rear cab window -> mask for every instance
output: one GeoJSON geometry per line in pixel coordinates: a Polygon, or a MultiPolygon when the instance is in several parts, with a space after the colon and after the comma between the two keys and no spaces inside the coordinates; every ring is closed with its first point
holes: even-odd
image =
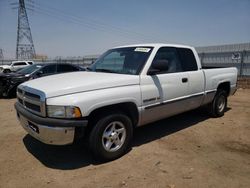
{"type": "Polygon", "coordinates": [[[179,55],[181,62],[183,70],[184,71],[194,71],[198,70],[197,63],[194,55],[192,50],[187,48],[177,48],[177,51],[179,55]]]}

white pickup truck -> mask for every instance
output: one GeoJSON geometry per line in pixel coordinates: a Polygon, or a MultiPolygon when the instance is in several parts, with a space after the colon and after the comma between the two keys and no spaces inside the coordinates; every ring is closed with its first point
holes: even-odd
{"type": "Polygon", "coordinates": [[[124,155],[129,148],[133,135],[134,128],[174,115],[206,105],[212,116],[217,117],[223,116],[227,105],[227,97],[236,92],[237,68],[220,68],[202,69],[198,55],[194,48],[182,45],[162,44],[143,44],[112,48],[105,53],[85,72],[78,72],[55,75],[29,81],[19,85],[17,92],[18,100],[15,105],[17,116],[23,127],[30,135],[46,144],[61,145],[71,144],[76,139],[84,137],[94,155],[100,159],[107,160],[112,160],[124,155]]]}

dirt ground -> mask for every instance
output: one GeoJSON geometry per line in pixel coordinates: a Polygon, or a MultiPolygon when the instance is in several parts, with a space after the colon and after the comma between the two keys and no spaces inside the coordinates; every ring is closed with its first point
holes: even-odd
{"type": "Polygon", "coordinates": [[[61,147],[44,145],[26,134],[17,121],[13,105],[16,99],[0,99],[0,188],[13,187],[116,187],[163,187],[176,188],[183,187],[187,188],[200,187],[218,187],[222,188],[237,187],[250,187],[250,90],[238,90],[235,95],[229,98],[228,110],[223,118],[210,118],[205,112],[198,110],[186,113],[151,124],[137,129],[133,143],[133,147],[131,151],[120,159],[107,163],[99,164],[94,161],[86,148],[79,144],[61,147]]]}

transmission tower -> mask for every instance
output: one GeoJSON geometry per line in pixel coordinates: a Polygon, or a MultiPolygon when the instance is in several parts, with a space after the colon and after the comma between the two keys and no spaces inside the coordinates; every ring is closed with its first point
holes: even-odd
{"type": "Polygon", "coordinates": [[[16,54],[16,59],[31,59],[35,58],[36,54],[35,55],[35,50],[32,38],[31,31],[29,24],[28,18],[25,6],[25,4],[24,0],[19,0],[18,15],[18,20],[17,35],[16,54]]]}

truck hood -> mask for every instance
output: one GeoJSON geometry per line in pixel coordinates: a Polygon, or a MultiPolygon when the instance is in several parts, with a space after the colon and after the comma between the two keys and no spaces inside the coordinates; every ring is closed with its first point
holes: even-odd
{"type": "Polygon", "coordinates": [[[95,90],[108,88],[139,84],[139,75],[129,75],[109,73],[91,72],[74,72],[70,73],[67,73],[49,76],[44,77],[29,81],[20,85],[25,86],[39,90],[45,93],[46,98],[54,97],[64,95],[95,90]]]}

